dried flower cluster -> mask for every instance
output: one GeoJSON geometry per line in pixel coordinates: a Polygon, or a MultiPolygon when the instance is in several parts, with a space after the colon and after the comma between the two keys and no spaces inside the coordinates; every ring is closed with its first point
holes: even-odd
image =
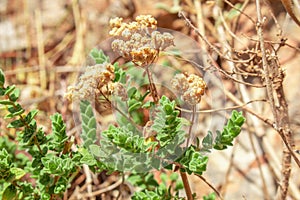
{"type": "Polygon", "coordinates": [[[109,92],[115,95],[116,96],[120,97],[122,101],[127,101],[128,99],[128,97],[127,92],[125,87],[122,83],[116,82],[112,83],[111,82],[108,86],[108,88],[109,92]]]}
{"type": "Polygon", "coordinates": [[[172,87],[179,92],[182,96],[183,100],[191,105],[195,105],[201,102],[201,96],[203,96],[205,91],[206,85],[205,81],[200,77],[196,75],[192,74],[193,75],[181,74],[177,74],[171,81],[172,87]]]}
{"type": "Polygon", "coordinates": [[[102,64],[95,65],[93,66],[89,66],[85,68],[85,73],[80,76],[79,81],[75,86],[70,86],[68,87],[68,91],[65,96],[67,99],[72,100],[93,100],[95,97],[95,95],[98,95],[101,88],[106,85],[111,84],[114,78],[114,66],[109,63],[104,63],[102,64]]]}
{"type": "Polygon", "coordinates": [[[108,33],[112,36],[117,37],[112,43],[112,49],[118,53],[121,56],[132,61],[134,63],[139,66],[146,66],[152,63],[157,56],[159,52],[174,44],[174,37],[169,33],[161,33],[156,31],[157,27],[157,21],[150,15],[141,15],[136,17],[136,21],[128,23],[123,22],[123,18],[115,18],[110,20],[111,31],[108,33]]]}

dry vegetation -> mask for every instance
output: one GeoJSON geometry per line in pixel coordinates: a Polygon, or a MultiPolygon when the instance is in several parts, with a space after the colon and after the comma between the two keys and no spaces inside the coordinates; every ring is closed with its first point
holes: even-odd
{"type": "MultiPolygon", "coordinates": [[[[215,129],[223,122],[227,110],[238,109],[246,113],[246,125],[233,148],[221,153],[214,152],[211,156],[207,171],[201,178],[193,176],[189,177],[192,184],[192,189],[199,197],[212,192],[212,186],[220,193],[220,199],[282,199],[300,199],[300,157],[296,150],[300,142],[299,127],[300,123],[299,100],[300,61],[299,52],[299,27],[288,19],[284,9],[279,2],[270,7],[262,1],[258,12],[254,1],[241,0],[223,1],[210,1],[184,0],[176,6],[176,0],[145,1],[133,0],[74,0],[32,1],[2,0],[0,4],[0,64],[7,77],[7,81],[21,88],[21,104],[28,109],[37,108],[41,111],[38,116],[38,123],[44,126],[45,132],[50,131],[51,127],[48,117],[55,112],[61,113],[67,125],[68,134],[76,136],[76,142],[80,143],[80,138],[74,123],[72,105],[63,97],[69,85],[73,85],[80,70],[88,61],[85,60],[90,50],[107,39],[109,30],[108,23],[109,19],[117,16],[129,20],[140,14],[152,14],[158,21],[158,26],[181,32],[199,43],[197,52],[191,60],[197,62],[196,68],[212,77],[207,93],[209,97],[201,107],[199,122],[199,130],[195,130],[196,134],[204,134],[208,128],[215,129]],[[222,85],[215,80],[213,76],[222,78],[222,85]]],[[[100,199],[114,199],[121,190],[124,200],[133,190],[115,174],[109,176],[104,173],[92,176],[86,169],[78,175],[65,195],[65,199],[100,199]]],[[[6,122],[0,118],[0,136],[7,135],[13,140],[15,132],[6,129],[6,122]]],[[[98,113],[105,118],[99,122],[104,124],[111,120],[111,115],[103,109],[98,113]]],[[[183,48],[189,49],[189,40],[181,39],[177,44],[183,48]]],[[[192,70],[188,64],[173,61],[173,66],[186,67],[186,71],[192,70]]]]}

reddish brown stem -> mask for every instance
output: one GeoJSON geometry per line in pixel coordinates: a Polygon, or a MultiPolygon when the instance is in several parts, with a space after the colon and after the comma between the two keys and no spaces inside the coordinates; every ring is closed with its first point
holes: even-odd
{"type": "Polygon", "coordinates": [[[194,199],[193,196],[188,180],[186,172],[181,172],[180,170],[180,173],[184,186],[187,197],[188,200],[192,200],[194,199]]]}

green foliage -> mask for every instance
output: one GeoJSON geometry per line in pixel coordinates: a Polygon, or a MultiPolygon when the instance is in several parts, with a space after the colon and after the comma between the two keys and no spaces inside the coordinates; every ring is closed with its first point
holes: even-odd
{"type": "Polygon", "coordinates": [[[178,180],[178,174],[173,172],[171,175],[166,175],[168,174],[163,173],[160,175],[161,183],[158,183],[154,178],[153,174],[147,173],[149,174],[132,174],[127,180],[134,186],[138,187],[140,190],[135,192],[132,197],[132,199],[140,200],[147,199],[159,199],[174,200],[185,199],[183,198],[179,198],[178,195],[180,190],[183,189],[183,185],[182,181],[178,180]],[[173,186],[175,185],[176,186],[172,188],[172,184],[173,186]]]}
{"type": "Polygon", "coordinates": [[[183,170],[188,172],[189,174],[194,173],[200,175],[206,170],[206,166],[208,161],[208,157],[203,155],[200,151],[196,150],[195,146],[191,145],[186,151],[181,158],[178,159],[178,161],[184,168],[183,170]]]}
{"type": "Polygon", "coordinates": [[[50,117],[50,118],[52,122],[52,134],[49,136],[52,142],[51,143],[49,147],[49,149],[54,150],[57,152],[60,152],[64,150],[65,146],[65,144],[68,140],[68,138],[66,134],[66,126],[63,121],[62,116],[59,114],[57,113],[50,117]]]}
{"type": "MultiPolygon", "coordinates": [[[[162,96],[159,102],[159,105],[156,109],[156,113],[153,126],[150,128],[157,133],[156,139],[158,140],[161,147],[165,147],[167,145],[172,146],[170,145],[174,145],[178,146],[184,142],[185,138],[185,133],[182,129],[182,120],[179,116],[179,111],[175,109],[175,101],[170,101],[166,96],[162,96]]],[[[175,152],[171,152],[169,153],[173,153],[175,152]]]]}
{"type": "Polygon", "coordinates": [[[90,52],[90,56],[96,63],[97,64],[109,63],[109,57],[105,55],[103,51],[101,49],[99,50],[96,48],[95,48],[90,52]]]}
{"type": "Polygon", "coordinates": [[[80,104],[80,113],[82,121],[82,132],[81,136],[84,141],[84,145],[87,149],[91,144],[94,144],[96,140],[96,120],[94,116],[93,109],[91,105],[88,101],[81,101],[80,104]]]}
{"type": "Polygon", "coordinates": [[[27,113],[17,101],[21,92],[14,86],[4,86],[5,81],[3,72],[0,70],[0,89],[2,98],[0,102],[9,113],[4,116],[11,121],[7,126],[9,128],[18,129],[17,138],[15,138],[17,145],[6,137],[0,137],[0,198],[5,199],[50,199],[51,195],[55,195],[62,196],[71,181],[72,174],[77,173],[77,169],[81,164],[82,155],[76,152],[71,152],[71,148],[72,143],[66,134],[66,126],[63,121],[61,115],[57,113],[50,117],[52,124],[52,133],[48,135],[44,132],[42,128],[38,127],[35,118],[39,110],[32,110],[27,113]],[[21,180],[26,174],[35,180],[36,184],[32,186],[32,183],[21,180]],[[24,154],[25,150],[29,153],[30,157],[24,154]],[[73,153],[73,157],[69,156],[73,153]]]}
{"type": "MultiPolygon", "coordinates": [[[[176,102],[171,100],[166,96],[162,96],[157,103],[150,100],[150,91],[143,88],[137,88],[136,84],[149,84],[148,80],[130,63],[121,67],[118,63],[114,63],[115,82],[121,83],[125,86],[127,94],[127,101],[117,97],[115,104],[118,112],[116,124],[111,125],[98,136],[96,120],[91,103],[87,101],[80,101],[80,113],[82,124],[82,134],[83,144],[77,146],[76,151],[72,151],[73,139],[67,136],[65,124],[61,115],[57,113],[50,117],[52,125],[52,132],[47,134],[39,127],[35,118],[39,110],[26,111],[18,102],[20,90],[14,86],[5,86],[5,77],[3,72],[0,68],[0,103],[7,112],[4,117],[9,121],[7,127],[18,131],[14,142],[6,137],[0,137],[0,199],[53,199],[53,196],[61,197],[83,165],[87,165],[94,173],[105,171],[109,173],[128,171],[132,172],[127,181],[139,189],[131,198],[135,200],[155,199],[185,199],[179,197],[179,191],[183,189],[183,184],[178,179],[178,173],[174,172],[169,176],[165,173],[161,173],[160,182],[156,180],[150,170],[154,169],[164,171],[176,169],[192,174],[200,175],[206,170],[208,159],[208,153],[214,149],[221,150],[233,145],[234,138],[238,136],[245,119],[241,112],[234,111],[222,131],[217,131],[215,137],[211,131],[203,138],[200,148],[200,138],[197,138],[197,146],[189,145],[186,149],[182,147],[188,133],[183,128],[184,124],[190,126],[186,119],[179,117],[181,112],[176,109],[176,102]],[[34,184],[21,179],[26,175],[34,180],[34,184]],[[141,129],[145,124],[149,125],[141,129]],[[134,83],[135,78],[139,81],[134,83]]],[[[90,53],[91,58],[98,64],[109,63],[109,57],[104,54],[102,50],[93,49],[90,53]]],[[[202,198],[205,200],[215,200],[215,194],[211,194],[202,198]]]]}
{"type": "Polygon", "coordinates": [[[146,142],[144,138],[137,133],[131,131],[125,127],[116,127],[111,125],[107,130],[102,132],[102,138],[100,142],[100,146],[96,145],[91,145],[90,148],[92,154],[97,157],[100,161],[106,165],[108,170],[113,171],[123,171],[125,170],[136,171],[148,169],[151,169],[153,161],[156,158],[151,158],[150,149],[154,149],[158,142],[146,142]]]}
{"type": "Polygon", "coordinates": [[[206,196],[203,196],[203,200],[215,200],[216,198],[216,197],[215,193],[212,193],[206,196]]]}
{"type": "Polygon", "coordinates": [[[235,137],[237,137],[241,131],[241,128],[244,122],[245,122],[245,118],[243,117],[242,112],[238,112],[234,110],[232,113],[230,118],[227,123],[224,127],[222,131],[216,131],[216,136],[214,139],[211,131],[208,131],[208,134],[203,138],[201,151],[204,151],[209,152],[213,149],[220,150],[226,149],[228,146],[232,146],[233,144],[232,143],[235,137]]]}

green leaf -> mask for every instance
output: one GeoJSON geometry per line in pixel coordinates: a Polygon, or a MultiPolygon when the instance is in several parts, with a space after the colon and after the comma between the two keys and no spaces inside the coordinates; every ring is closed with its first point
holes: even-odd
{"type": "MultiPolygon", "coordinates": [[[[97,162],[96,161],[92,154],[86,149],[85,148],[82,148],[78,149],[79,152],[82,156],[81,160],[80,158],[80,163],[85,164],[91,166],[97,165],[96,164],[97,162]]],[[[91,150],[91,146],[95,146],[94,145],[90,145],[90,148],[91,150]]],[[[92,149],[91,152],[93,151],[92,149]]]]}
{"type": "Polygon", "coordinates": [[[142,102],[137,102],[129,106],[128,111],[130,113],[140,108],[141,108],[142,104],[142,102]]]}
{"type": "Polygon", "coordinates": [[[8,107],[8,111],[15,116],[18,115],[20,115],[24,113],[25,111],[20,104],[17,103],[16,105],[11,105],[13,106],[9,105],[8,107]]]}
{"type": "Polygon", "coordinates": [[[147,109],[152,107],[156,104],[155,103],[151,101],[148,101],[142,105],[142,108],[146,108],[147,109]]]}
{"type": "Polygon", "coordinates": [[[51,183],[51,178],[50,174],[46,173],[41,173],[39,177],[39,181],[42,185],[46,185],[45,186],[51,183]]]}
{"type": "Polygon", "coordinates": [[[1,88],[0,86],[0,96],[3,96],[5,94],[6,90],[6,88],[1,88]]]}
{"type": "Polygon", "coordinates": [[[17,191],[16,187],[14,185],[10,184],[4,191],[2,195],[2,200],[12,200],[16,199],[16,195],[17,191]]]}
{"type": "Polygon", "coordinates": [[[9,100],[0,100],[0,104],[5,105],[14,105],[14,102],[13,102],[9,100]]]}
{"type": "Polygon", "coordinates": [[[133,98],[137,91],[136,87],[131,87],[127,92],[127,94],[130,99],[133,98]]]}
{"type": "Polygon", "coordinates": [[[51,199],[51,195],[48,193],[45,193],[41,194],[41,199],[44,200],[50,200],[51,199]]]}
{"type": "Polygon", "coordinates": [[[7,87],[5,92],[4,95],[8,95],[9,94],[13,91],[15,90],[16,86],[14,85],[10,86],[7,87]]]}
{"type": "Polygon", "coordinates": [[[39,111],[35,109],[33,110],[32,110],[29,112],[25,118],[25,120],[27,124],[31,123],[32,120],[36,115],[39,111]]]}
{"type": "Polygon", "coordinates": [[[20,90],[21,89],[17,88],[9,95],[9,99],[14,102],[19,98],[20,94],[20,90]]]}
{"type": "Polygon", "coordinates": [[[109,57],[105,55],[103,51],[101,49],[99,50],[95,48],[91,50],[90,55],[96,63],[97,64],[109,63],[110,61],[109,62],[109,57]]]}
{"type": "Polygon", "coordinates": [[[90,150],[92,154],[96,156],[96,157],[100,157],[104,155],[101,154],[102,150],[101,152],[101,147],[97,145],[93,144],[92,143],[89,147],[90,150]]]}
{"type": "Polygon", "coordinates": [[[173,110],[174,111],[172,107],[172,105],[168,104],[167,104],[164,106],[164,110],[168,116],[169,115],[172,114],[173,110]]]}
{"type": "Polygon", "coordinates": [[[3,71],[0,67],[0,88],[3,88],[4,86],[5,80],[5,76],[3,71]]]}
{"type": "Polygon", "coordinates": [[[208,150],[212,148],[213,144],[213,139],[212,132],[210,131],[208,131],[208,133],[204,138],[202,142],[202,145],[204,149],[208,149],[208,150]]]}
{"type": "Polygon", "coordinates": [[[11,173],[16,177],[13,178],[17,180],[23,177],[26,173],[23,169],[14,167],[10,169],[11,173]]]}
{"type": "Polygon", "coordinates": [[[215,193],[212,193],[206,196],[203,196],[203,200],[215,200],[216,198],[216,197],[215,193]]]}
{"type": "Polygon", "coordinates": [[[8,124],[7,127],[8,128],[19,128],[24,126],[26,124],[24,122],[19,119],[20,120],[15,120],[8,124]]]}
{"type": "Polygon", "coordinates": [[[147,90],[145,94],[139,98],[139,102],[140,100],[141,102],[145,100],[146,97],[150,94],[151,94],[151,91],[149,90],[147,90]]]}
{"type": "Polygon", "coordinates": [[[55,194],[60,194],[64,193],[68,185],[68,180],[66,178],[62,177],[61,176],[55,186],[54,191],[55,194]]]}

